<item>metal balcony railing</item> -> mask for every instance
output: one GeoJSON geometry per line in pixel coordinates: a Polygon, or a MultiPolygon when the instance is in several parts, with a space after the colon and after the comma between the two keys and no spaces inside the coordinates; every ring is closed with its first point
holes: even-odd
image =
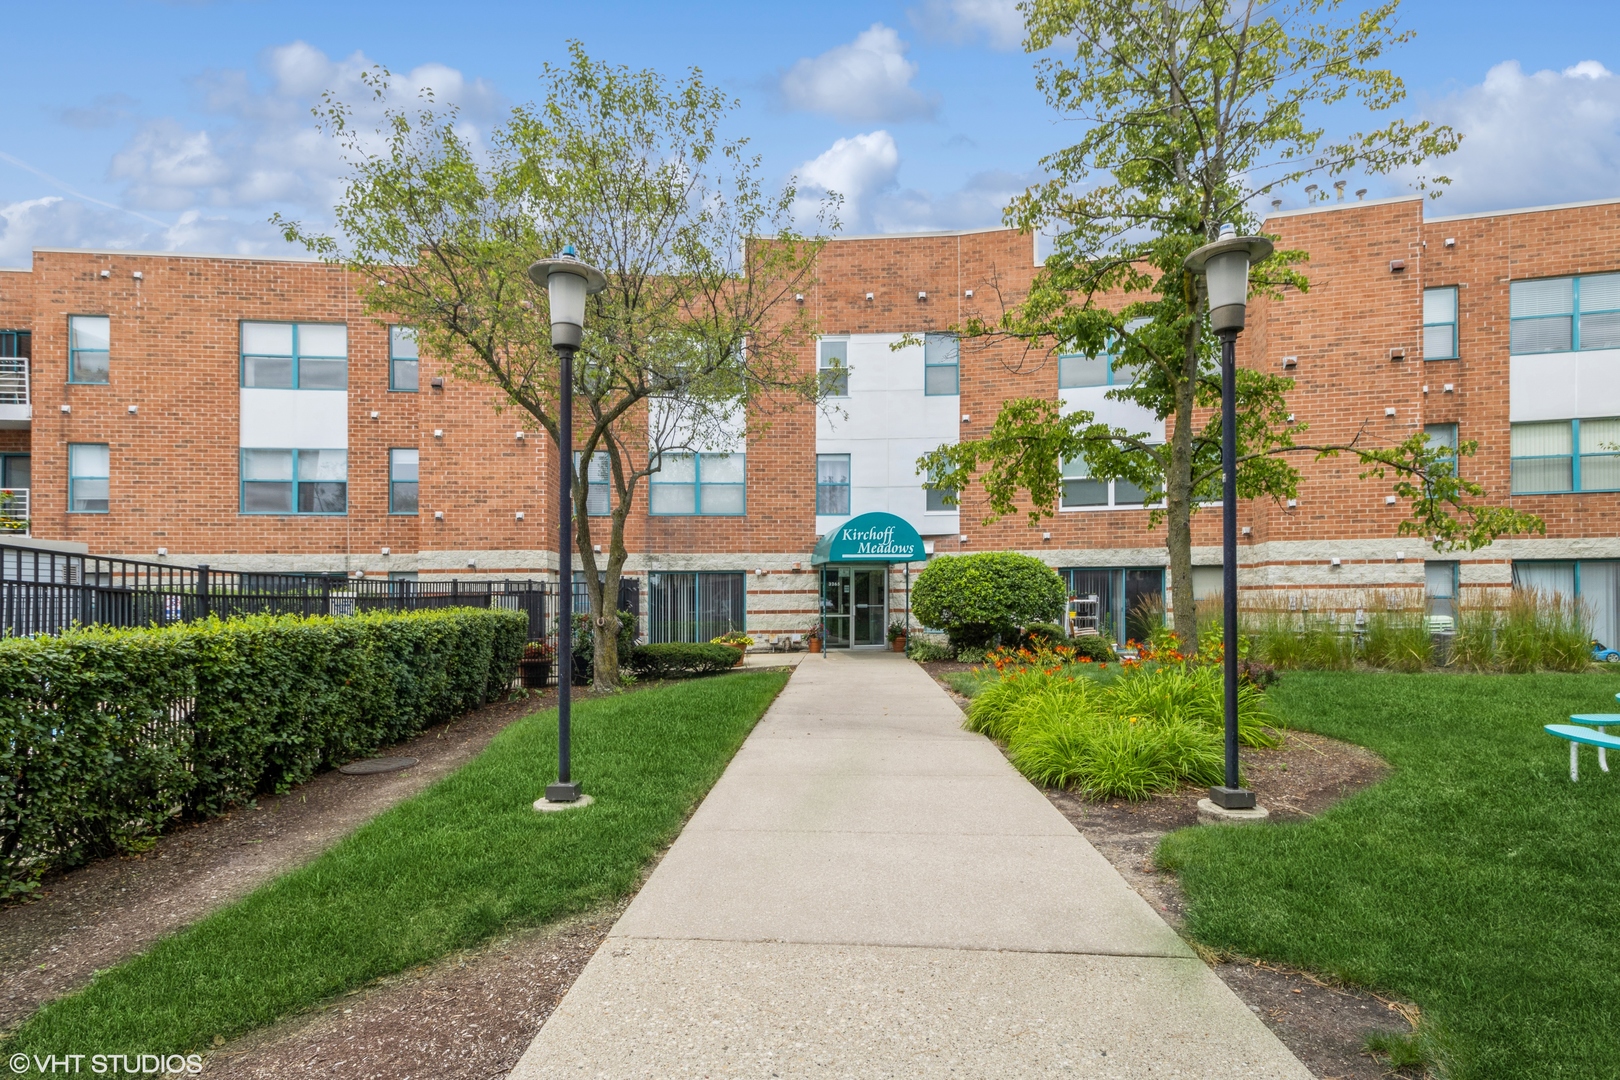
{"type": "Polygon", "coordinates": [[[30,404],[29,365],[27,357],[0,357],[0,405],[12,405],[25,406],[30,404]]]}
{"type": "Polygon", "coordinates": [[[29,488],[0,488],[0,533],[26,533],[29,516],[29,488]]]}

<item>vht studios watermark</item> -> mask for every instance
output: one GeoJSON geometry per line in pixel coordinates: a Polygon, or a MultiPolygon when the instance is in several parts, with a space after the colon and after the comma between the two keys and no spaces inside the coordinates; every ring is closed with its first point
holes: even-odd
{"type": "Polygon", "coordinates": [[[32,1055],[17,1052],[8,1059],[11,1070],[14,1074],[67,1075],[84,1073],[106,1075],[152,1075],[199,1074],[203,1067],[202,1055],[114,1054],[98,1054],[32,1055]]]}

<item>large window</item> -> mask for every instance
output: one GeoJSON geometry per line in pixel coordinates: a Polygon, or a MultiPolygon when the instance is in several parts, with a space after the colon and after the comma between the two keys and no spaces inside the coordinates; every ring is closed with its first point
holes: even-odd
{"type": "Polygon", "coordinates": [[[823,338],[818,342],[818,370],[822,393],[828,396],[841,397],[848,396],[848,339],[823,338]]]}
{"type": "Polygon", "coordinates": [[[1620,273],[1511,282],[1510,288],[1510,353],[1527,354],[1620,348],[1620,273]]]}
{"type": "Polygon", "coordinates": [[[1126,640],[1144,641],[1163,624],[1164,606],[1164,567],[1116,568],[1089,567],[1061,569],[1069,599],[1096,600],[1076,606],[1076,613],[1084,617],[1083,625],[1089,627],[1095,618],[1099,634],[1121,645],[1126,640]]]}
{"type": "MultiPolygon", "coordinates": [[[[1113,339],[1103,354],[1093,356],[1076,353],[1061,353],[1058,360],[1059,389],[1132,384],[1140,373],[1136,367],[1124,365],[1121,358],[1122,349],[1119,341],[1113,339]]],[[[1149,322],[1147,318],[1136,318],[1126,324],[1127,331],[1133,333],[1149,322]]]]}
{"type": "Polygon", "coordinates": [[[389,512],[393,514],[414,515],[419,514],[419,451],[414,448],[395,448],[389,450],[389,512]]]}
{"type": "Polygon", "coordinates": [[[1620,419],[1605,418],[1512,424],[1511,429],[1511,493],[1516,494],[1555,493],[1620,490],[1620,419]]]}
{"type": "Polygon", "coordinates": [[[745,574],[740,572],[711,573],[695,572],[652,572],[647,575],[649,593],[648,604],[648,639],[652,642],[706,642],[724,633],[745,630],[745,574]]]}
{"type": "Polygon", "coordinates": [[[1426,424],[1423,428],[1431,446],[1448,448],[1449,452],[1441,459],[1451,464],[1454,476],[1458,468],[1457,452],[1458,440],[1458,425],[1454,423],[1445,423],[1441,424],[1426,424]]]}
{"type": "Polygon", "coordinates": [[[346,513],[347,450],[243,449],[241,453],[241,513],[248,514],[342,515],[346,513]]]}
{"type": "Polygon", "coordinates": [[[588,482],[587,503],[587,515],[594,517],[610,516],[612,511],[611,462],[609,454],[605,451],[597,451],[592,454],[588,471],[581,472],[581,454],[577,451],[573,455],[576,483],[581,476],[588,482]]]}
{"type": "Polygon", "coordinates": [[[651,475],[649,485],[650,512],[654,515],[738,516],[745,514],[745,454],[662,454],[659,470],[651,475]]]}
{"type": "Polygon", "coordinates": [[[1458,358],[1457,307],[1458,292],[1456,286],[1425,289],[1423,299],[1423,354],[1426,361],[1458,358]]]}
{"type": "Polygon", "coordinates": [[[816,510],[817,515],[844,516],[850,514],[850,455],[846,454],[817,455],[816,510]]]}
{"type": "Polygon", "coordinates": [[[415,392],[419,390],[419,348],[416,328],[398,325],[389,327],[390,341],[390,391],[415,392]]]}
{"type": "Polygon", "coordinates": [[[958,335],[951,333],[926,333],[924,337],[925,395],[936,396],[953,396],[959,394],[959,366],[960,348],[958,335]]]}
{"type": "MultiPolygon", "coordinates": [[[[945,488],[925,487],[925,513],[959,513],[959,506],[956,502],[958,495],[957,489],[951,488],[945,488]]],[[[931,473],[929,477],[931,482],[935,474],[931,473]]]]}
{"type": "Polygon", "coordinates": [[[108,444],[94,443],[68,444],[69,513],[108,513],[110,496],[110,456],[108,444]]]}
{"type": "Polygon", "coordinates": [[[1138,508],[1144,504],[1147,492],[1128,480],[1105,480],[1092,478],[1087,461],[1081,458],[1063,462],[1061,472],[1063,479],[1061,509],[1138,508]]]}
{"type": "Polygon", "coordinates": [[[1512,565],[1513,588],[1539,591],[1545,594],[1578,599],[1592,620],[1592,637],[1613,648],[1620,639],[1620,560],[1544,561],[1515,560],[1512,565]]]}
{"type": "Polygon", "coordinates": [[[345,324],[245,322],[241,322],[241,386],[249,388],[343,390],[347,388],[347,333],[345,324]]]}
{"type": "Polygon", "coordinates": [[[72,383],[104,384],[109,382],[110,368],[110,318],[106,316],[90,316],[77,315],[69,317],[69,366],[68,381],[72,383]]]}

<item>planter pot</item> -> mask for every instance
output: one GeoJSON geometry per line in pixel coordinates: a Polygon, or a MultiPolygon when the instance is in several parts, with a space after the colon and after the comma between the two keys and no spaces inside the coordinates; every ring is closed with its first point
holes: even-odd
{"type": "Polygon", "coordinates": [[[893,651],[905,653],[907,645],[907,639],[905,634],[891,640],[891,647],[893,651]]]}
{"type": "Polygon", "coordinates": [[[739,649],[738,652],[738,656],[733,666],[736,667],[742,667],[746,653],[746,651],[739,649]]]}
{"type": "Polygon", "coordinates": [[[822,650],[822,641],[818,638],[811,638],[808,643],[808,651],[811,653],[820,653],[822,650]]]}
{"type": "Polygon", "coordinates": [[[522,659],[520,663],[520,679],[522,687],[530,689],[541,689],[551,684],[552,678],[552,661],[548,659],[522,659]]]}

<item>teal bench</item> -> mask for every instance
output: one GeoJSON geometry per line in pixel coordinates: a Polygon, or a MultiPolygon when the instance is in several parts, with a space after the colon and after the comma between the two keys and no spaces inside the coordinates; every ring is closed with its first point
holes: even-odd
{"type": "Polygon", "coordinates": [[[1620,749],[1620,738],[1606,734],[1602,729],[1609,725],[1620,725],[1620,714],[1585,714],[1572,716],[1570,720],[1593,726],[1577,726],[1573,724],[1544,724],[1544,731],[1556,737],[1570,741],[1570,772],[1572,782],[1578,781],[1578,747],[1582,744],[1591,745],[1598,749],[1600,768],[1607,773],[1606,749],[1620,749]]]}

